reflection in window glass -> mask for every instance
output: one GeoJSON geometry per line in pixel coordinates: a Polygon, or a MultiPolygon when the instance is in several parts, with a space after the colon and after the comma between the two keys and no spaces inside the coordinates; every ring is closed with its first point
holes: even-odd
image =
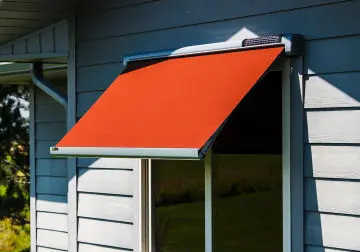
{"type": "Polygon", "coordinates": [[[152,167],[154,195],[154,239],[156,252],[182,252],[186,251],[199,252],[203,252],[205,248],[204,245],[205,230],[204,215],[204,161],[181,161],[159,160],[152,160],[152,167]]]}
{"type": "Polygon", "coordinates": [[[277,252],[282,251],[282,159],[281,155],[267,155],[223,154],[215,154],[213,157],[213,167],[217,174],[214,183],[215,197],[213,202],[214,216],[214,251],[219,252],[232,252],[237,251],[256,252],[260,251],[277,252]]]}

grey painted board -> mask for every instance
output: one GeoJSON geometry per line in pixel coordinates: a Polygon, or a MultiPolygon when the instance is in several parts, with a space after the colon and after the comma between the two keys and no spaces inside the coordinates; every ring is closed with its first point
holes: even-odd
{"type": "Polygon", "coordinates": [[[103,247],[101,246],[88,244],[82,243],[80,241],[79,246],[79,252],[125,252],[129,250],[124,250],[116,248],[103,247]]]}
{"type": "Polygon", "coordinates": [[[36,171],[37,175],[46,176],[59,176],[66,177],[68,172],[67,171],[67,164],[66,159],[62,159],[58,158],[60,159],[37,159],[36,162],[36,171]]]}
{"type": "Polygon", "coordinates": [[[305,238],[306,244],[323,246],[327,247],[343,249],[356,250],[360,250],[360,241],[359,237],[360,231],[360,217],[346,216],[335,215],[327,214],[323,214],[310,212],[306,212],[306,221],[305,223],[306,227],[305,234],[306,240],[305,238]]]}
{"type": "Polygon", "coordinates": [[[308,252],[352,252],[348,250],[341,250],[335,249],[325,248],[321,246],[314,246],[308,245],[307,247],[306,245],[305,251],[308,252]]]}
{"type": "Polygon", "coordinates": [[[313,179],[305,179],[305,208],[306,210],[323,212],[345,214],[360,215],[360,182],[338,181],[319,180],[313,179]]]}
{"type": "Polygon", "coordinates": [[[38,211],[48,212],[59,213],[64,213],[64,214],[68,212],[67,200],[67,196],[50,195],[44,194],[37,194],[37,196],[36,207],[38,211]]]}
{"type": "Polygon", "coordinates": [[[98,65],[86,67],[82,67],[78,68],[78,77],[77,90],[78,92],[85,91],[104,90],[109,87],[109,86],[124,69],[123,63],[116,63],[114,64],[98,65]]]}
{"type": "Polygon", "coordinates": [[[37,242],[38,246],[41,246],[49,248],[53,248],[63,250],[67,250],[68,248],[68,237],[67,233],[55,231],[39,229],[37,231],[37,242]]]}
{"type": "Polygon", "coordinates": [[[120,1],[116,0],[109,0],[100,2],[96,0],[89,0],[85,3],[91,12],[91,9],[94,13],[94,9],[96,11],[102,10],[101,11],[108,9],[121,8],[136,5],[141,4],[147,2],[154,1],[152,0],[124,0],[120,1]]]}
{"type": "Polygon", "coordinates": [[[9,10],[4,9],[6,10],[1,10],[0,13],[1,18],[5,18],[6,19],[10,18],[17,19],[24,19],[50,21],[54,20],[58,20],[63,16],[58,13],[51,13],[51,17],[50,17],[47,15],[40,16],[38,12],[31,11],[27,11],[9,10]]]}
{"type": "Polygon", "coordinates": [[[128,249],[132,249],[134,245],[134,230],[133,225],[121,223],[102,221],[90,219],[79,218],[79,222],[78,227],[79,227],[78,236],[78,240],[81,242],[91,243],[96,244],[109,246],[128,249]]]}
{"type": "Polygon", "coordinates": [[[58,122],[54,123],[37,123],[36,126],[36,138],[37,140],[50,141],[55,141],[59,140],[65,135],[66,131],[66,123],[64,122],[58,122]]]}
{"type": "MultiPolygon", "coordinates": [[[[247,17],[247,18],[208,23],[200,25],[181,27],[174,29],[161,30],[147,33],[140,33],[127,36],[110,37],[105,39],[89,41],[80,44],[78,50],[79,60],[78,65],[93,65],[102,63],[121,62],[123,55],[145,52],[178,48],[191,45],[238,40],[247,37],[260,36],[272,34],[295,33],[300,33],[309,39],[314,38],[356,34],[360,34],[360,29],[353,21],[358,15],[356,9],[360,2],[355,1],[342,4],[323,6],[315,8],[268,14],[269,15],[247,17]],[[335,9],[338,16],[337,22],[333,22],[333,14],[335,9]],[[345,29],[349,29],[350,33],[346,32],[345,29]],[[97,49],[102,47],[102,51],[97,49]]],[[[140,18],[137,16],[127,22],[140,18]]]]}
{"type": "Polygon", "coordinates": [[[310,41],[305,44],[305,48],[307,56],[304,63],[305,67],[304,71],[309,74],[315,74],[336,72],[351,71],[356,71],[360,70],[360,50],[358,50],[358,46],[360,42],[360,35],[357,36],[341,37],[324,40],[320,40],[310,41]]]}
{"type": "Polygon", "coordinates": [[[36,95],[37,99],[36,100],[36,104],[37,106],[41,105],[45,105],[58,104],[55,100],[40,90],[38,89],[36,89],[36,95]]]}
{"type": "Polygon", "coordinates": [[[360,143],[360,110],[343,110],[341,111],[307,111],[306,114],[307,120],[308,136],[308,141],[311,143],[360,143]]]}
{"type": "MultiPolygon", "coordinates": [[[[76,105],[77,101],[76,96],[76,33],[75,35],[76,27],[76,15],[74,12],[68,19],[68,23],[69,27],[67,44],[69,45],[68,61],[67,76],[67,96],[68,100],[67,115],[67,129],[69,130],[73,127],[76,122],[76,105]]],[[[78,221],[77,212],[77,175],[76,158],[67,158],[68,164],[68,202],[69,236],[69,252],[78,252],[78,226],[77,219],[78,221]]]]}
{"type": "Polygon", "coordinates": [[[61,231],[65,232],[68,231],[68,219],[67,215],[63,214],[54,213],[40,212],[38,210],[37,215],[37,228],[51,230],[57,231],[61,231]]]}
{"type": "Polygon", "coordinates": [[[4,46],[0,47],[0,55],[12,54],[12,47],[10,46],[4,46]]]}
{"type": "Polygon", "coordinates": [[[305,177],[333,178],[354,179],[360,179],[360,146],[317,146],[305,145],[304,170],[305,177]]]}
{"type": "Polygon", "coordinates": [[[96,159],[92,158],[79,158],[78,161],[78,167],[91,168],[103,168],[110,169],[108,168],[119,169],[134,169],[140,166],[139,162],[141,162],[137,159],[115,158],[100,158],[96,159]]]}
{"type": "Polygon", "coordinates": [[[95,91],[93,92],[84,92],[78,93],[77,98],[78,99],[77,106],[77,117],[79,117],[83,116],[94,103],[100,96],[103,92],[101,91],[95,91]]]}
{"type": "Polygon", "coordinates": [[[28,53],[32,54],[36,54],[41,52],[40,43],[40,35],[38,34],[33,34],[27,38],[28,49],[28,53]]]}
{"type": "Polygon", "coordinates": [[[36,227],[36,215],[37,201],[36,196],[37,198],[36,189],[36,169],[35,136],[35,102],[36,96],[35,92],[34,87],[30,87],[29,92],[29,104],[30,102],[29,109],[29,139],[30,151],[29,149],[30,154],[29,158],[30,164],[30,247],[31,251],[36,251],[36,234],[37,236],[36,227]]]}
{"type": "MultiPolygon", "coordinates": [[[[170,2],[164,1],[156,1],[131,8],[119,9],[114,9],[110,11],[101,12],[97,15],[80,15],[79,22],[79,41],[136,33],[164,29],[168,29],[181,26],[188,26],[196,24],[233,19],[240,19],[246,17],[259,15],[268,16],[265,14],[272,13],[287,10],[327,3],[338,2],[333,0],[287,1],[277,0],[260,4],[256,4],[250,1],[242,1],[230,0],[225,4],[221,1],[210,1],[202,0],[198,1],[184,0],[175,0],[170,2]],[[114,26],[115,23],[127,23],[131,19],[131,25],[123,26],[114,26]]],[[[330,5],[316,8],[314,10],[323,12],[326,16],[328,9],[335,8],[330,5]]],[[[311,13],[306,13],[307,17],[303,19],[304,27],[309,26],[311,18],[311,13]]],[[[334,7],[340,10],[343,6],[356,8],[356,3],[349,4],[343,3],[334,7]]],[[[308,9],[303,10],[298,10],[298,12],[303,13],[312,11],[308,9]]],[[[345,15],[344,17],[348,23],[350,21],[345,15]]],[[[321,17],[318,17],[318,22],[322,22],[321,17]]],[[[338,25],[334,29],[342,27],[338,25]]],[[[287,11],[293,15],[292,11],[287,11]]]]}
{"type": "Polygon", "coordinates": [[[69,24],[65,23],[64,24],[55,28],[54,34],[55,44],[55,48],[54,48],[56,52],[68,52],[69,48],[68,33],[68,25],[69,24]]]}
{"type": "Polygon", "coordinates": [[[111,194],[132,195],[134,191],[134,174],[132,171],[116,170],[100,170],[88,169],[80,168],[78,174],[78,191],[83,192],[106,193],[111,194]]]}
{"type": "MultiPolygon", "coordinates": [[[[58,92],[65,96],[67,95],[67,84],[66,77],[62,76],[61,78],[58,78],[51,80],[51,84],[52,84],[54,89],[58,92]]],[[[54,102],[51,103],[58,104],[56,101],[41,90],[37,88],[36,90],[37,94],[40,93],[41,93],[45,96],[46,96],[54,102]]],[[[39,96],[36,102],[38,104],[42,104],[44,97],[42,95],[41,98],[39,96]]],[[[57,66],[54,64],[49,64],[49,66],[57,66]]],[[[45,78],[47,73],[45,71],[45,78]]],[[[63,63],[62,65],[64,65],[63,63]]]]}
{"type": "Polygon", "coordinates": [[[50,155],[50,147],[56,145],[58,141],[36,141],[36,158],[41,158],[48,159],[52,158],[50,155]]]}
{"type": "Polygon", "coordinates": [[[43,32],[42,33],[40,37],[41,39],[41,49],[42,53],[51,53],[55,52],[54,29],[48,29],[43,32]]]}
{"type": "MultiPolygon", "coordinates": [[[[83,193],[79,193],[78,198],[78,216],[85,217],[101,219],[117,221],[128,222],[134,222],[134,215],[135,211],[134,206],[134,199],[131,197],[126,197],[105,195],[87,194],[83,193]]],[[[108,183],[105,180],[104,183],[108,183]]]]}
{"type": "Polygon", "coordinates": [[[22,41],[18,43],[14,44],[13,49],[13,53],[16,54],[25,54],[27,50],[27,41],[23,40],[25,41],[22,41]]]}
{"type": "Polygon", "coordinates": [[[303,57],[290,58],[290,65],[283,66],[283,81],[282,85],[283,93],[283,103],[282,107],[283,111],[283,144],[284,148],[283,153],[284,155],[283,164],[288,167],[283,167],[284,188],[283,195],[284,202],[283,206],[284,212],[284,218],[283,227],[289,230],[291,233],[290,235],[284,234],[284,250],[304,252],[304,206],[303,157],[304,129],[303,131],[304,119],[303,117],[304,113],[304,96],[303,92],[304,86],[304,82],[303,75],[299,74],[303,72],[303,57]],[[291,202],[287,201],[288,198],[291,202]],[[287,81],[288,73],[289,76],[287,81]]]}
{"type": "Polygon", "coordinates": [[[58,122],[65,122],[66,120],[66,112],[64,108],[60,104],[56,103],[56,104],[47,105],[49,104],[40,105],[36,105],[36,122],[53,122],[51,123],[58,122]]]}
{"type": "Polygon", "coordinates": [[[37,252],[62,252],[65,250],[52,249],[43,247],[39,247],[38,245],[37,250],[37,252]]]}
{"type": "Polygon", "coordinates": [[[316,76],[310,76],[306,82],[305,91],[305,108],[326,108],[349,107],[360,107],[360,91],[359,87],[360,83],[360,72],[353,73],[343,73],[331,74],[316,76]]]}
{"type": "MultiPolygon", "coordinates": [[[[55,44],[64,44],[67,40],[67,36],[63,36],[64,32],[59,36],[54,36],[54,31],[59,27],[66,26],[66,21],[60,21],[49,26],[35,31],[29,34],[30,31],[35,30],[30,26],[34,25],[33,20],[26,20],[26,23],[21,24],[26,27],[19,28],[14,25],[14,21],[5,28],[1,29],[7,33],[11,32],[16,34],[9,34],[9,42],[4,44],[0,47],[3,57],[1,57],[4,61],[14,59],[18,56],[18,59],[47,57],[49,53],[55,53],[55,44]],[[15,50],[13,55],[10,51],[4,50],[1,48],[7,48],[12,46],[15,50]],[[27,35],[20,37],[19,36],[25,33],[27,33],[27,35]],[[12,37],[17,39],[11,40],[12,37]]],[[[6,21],[6,16],[16,21],[15,15],[19,15],[20,20],[24,20],[30,13],[35,19],[39,17],[39,13],[35,12],[17,11],[6,11],[0,11],[2,19],[6,21]]],[[[67,51],[62,50],[58,55],[63,57],[66,56],[67,51]]],[[[39,27],[50,22],[46,22],[41,24],[39,23],[35,26],[39,27]]],[[[64,17],[62,13],[61,18],[64,17]]]]}
{"type": "Polygon", "coordinates": [[[37,193],[47,194],[66,195],[67,195],[67,179],[64,177],[50,177],[42,176],[36,178],[36,189],[37,193]]]}

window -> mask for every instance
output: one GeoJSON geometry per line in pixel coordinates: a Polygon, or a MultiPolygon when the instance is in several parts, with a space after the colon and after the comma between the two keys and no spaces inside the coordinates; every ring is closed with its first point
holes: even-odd
{"type": "Polygon", "coordinates": [[[278,71],[268,73],[250,92],[232,113],[212,146],[211,163],[212,180],[205,179],[205,161],[163,160],[151,160],[151,184],[152,191],[150,226],[152,235],[152,252],[201,251],[206,251],[206,245],[211,240],[212,251],[228,252],[237,251],[282,251],[283,229],[283,173],[282,126],[283,122],[282,107],[282,73],[278,71]],[[205,203],[206,196],[205,183],[211,183],[211,208],[212,216],[209,230],[205,203]]]}
{"type": "Polygon", "coordinates": [[[153,160],[151,164],[152,173],[153,197],[153,232],[154,236],[153,240],[156,251],[170,251],[174,252],[179,251],[188,251],[191,246],[191,251],[198,252],[204,251],[205,226],[204,189],[204,161],[180,161],[158,160],[153,160]]]}

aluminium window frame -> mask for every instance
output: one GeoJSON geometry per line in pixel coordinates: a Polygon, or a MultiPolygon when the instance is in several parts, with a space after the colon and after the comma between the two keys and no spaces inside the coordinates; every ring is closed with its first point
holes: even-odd
{"type": "MultiPolygon", "coordinates": [[[[304,216],[303,211],[304,207],[303,190],[303,146],[304,142],[303,137],[304,124],[303,95],[303,61],[302,56],[292,57],[281,56],[267,71],[282,71],[282,143],[283,147],[282,160],[282,171],[283,199],[282,203],[283,211],[283,252],[304,252],[304,216]]],[[[140,230],[141,230],[139,251],[144,252],[156,252],[154,246],[154,236],[152,224],[154,220],[152,201],[153,195],[152,184],[151,159],[143,159],[140,173],[141,195],[139,205],[141,209],[142,219],[140,230]]],[[[231,43],[225,42],[212,44],[209,50],[209,45],[204,45],[189,47],[184,50],[178,50],[171,52],[159,52],[124,58],[125,66],[129,61],[138,60],[144,60],[156,58],[173,57],[211,53],[214,52],[225,52],[233,50],[252,49],[279,46],[278,44],[242,48],[240,42],[236,43],[231,43]],[[215,44],[219,45],[217,51],[215,44]]],[[[211,163],[211,148],[205,157],[205,252],[212,252],[213,243],[212,206],[212,182],[214,174],[211,163]]]]}

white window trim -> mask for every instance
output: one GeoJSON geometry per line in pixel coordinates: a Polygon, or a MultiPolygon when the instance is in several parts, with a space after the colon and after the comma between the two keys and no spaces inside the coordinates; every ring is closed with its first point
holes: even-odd
{"type": "Polygon", "coordinates": [[[283,252],[291,252],[291,246],[292,248],[291,240],[292,236],[291,223],[291,190],[290,161],[291,154],[290,151],[290,135],[291,131],[290,126],[290,113],[291,109],[290,104],[290,60],[286,59],[282,66],[282,132],[282,185],[283,199],[282,203],[283,211],[283,252]]]}

